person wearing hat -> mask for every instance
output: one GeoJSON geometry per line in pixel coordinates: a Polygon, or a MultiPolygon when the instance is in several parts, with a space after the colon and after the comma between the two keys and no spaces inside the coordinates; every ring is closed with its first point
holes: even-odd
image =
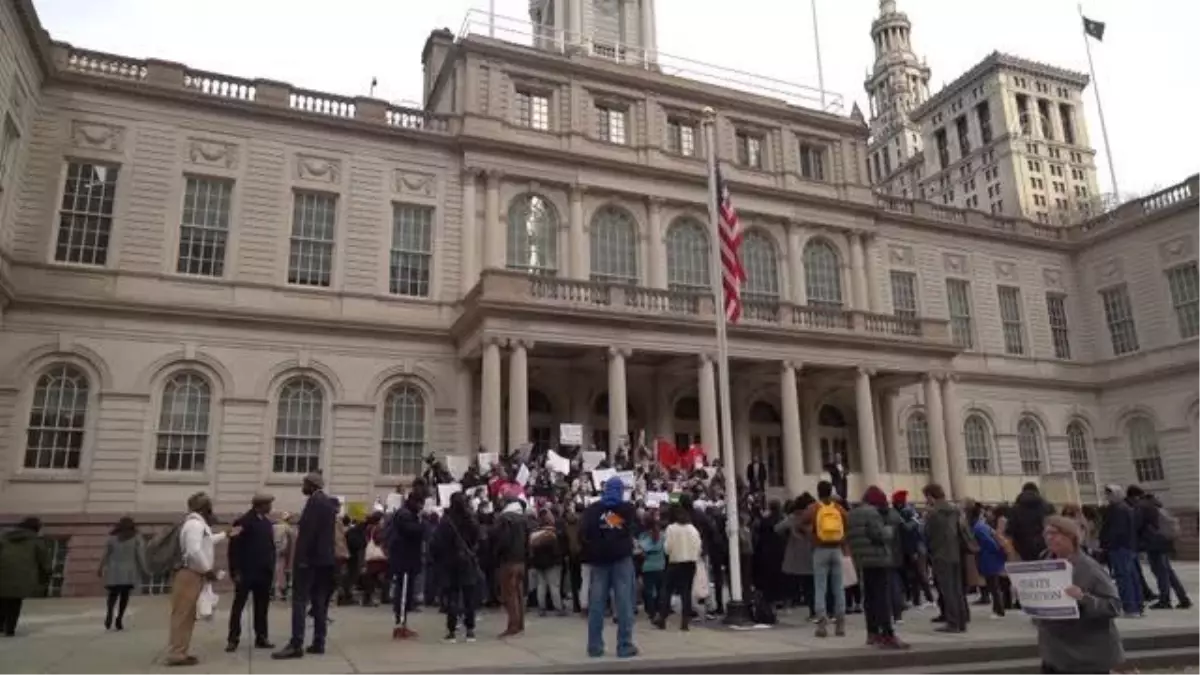
{"type": "Polygon", "coordinates": [[[249,596],[253,596],[253,617],[256,648],[269,649],[274,647],[268,639],[268,606],[276,559],[274,528],[269,516],[274,499],[271,495],[259,494],[252,499],[251,509],[234,521],[234,525],[243,528],[240,536],[232,540],[228,548],[228,564],[235,587],[235,594],[230,613],[228,638],[226,652],[232,652],[237,649],[241,634],[241,617],[249,596]]]}
{"type": "Polygon", "coordinates": [[[318,470],[304,477],[302,491],[307,500],[297,524],[293,555],[293,590],[292,594],[291,639],[283,649],[272,654],[274,659],[289,659],[302,658],[306,652],[310,654],[324,654],[328,626],[327,615],[329,601],[334,585],[336,563],[334,538],[338,509],[324,491],[324,477],[318,470]],[[304,648],[306,622],[310,603],[314,623],[313,640],[308,649],[304,648]]]}

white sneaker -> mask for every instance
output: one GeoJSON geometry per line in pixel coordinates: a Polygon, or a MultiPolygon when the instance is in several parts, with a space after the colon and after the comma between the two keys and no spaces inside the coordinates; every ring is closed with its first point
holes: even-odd
{"type": "Polygon", "coordinates": [[[1005,618],[1005,616],[994,613],[993,612],[990,616],[991,619],[996,620],[1001,620],[1005,618]]]}

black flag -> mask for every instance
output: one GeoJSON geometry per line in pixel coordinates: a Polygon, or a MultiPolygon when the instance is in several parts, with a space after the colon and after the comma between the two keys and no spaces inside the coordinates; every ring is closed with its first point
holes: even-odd
{"type": "Polygon", "coordinates": [[[1086,34],[1094,38],[1098,41],[1102,41],[1106,26],[1104,22],[1090,19],[1086,17],[1083,17],[1083,27],[1086,34]]]}

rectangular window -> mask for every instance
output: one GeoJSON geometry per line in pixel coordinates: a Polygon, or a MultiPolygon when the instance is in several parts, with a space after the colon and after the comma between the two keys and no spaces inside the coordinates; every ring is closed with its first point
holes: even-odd
{"type": "Polygon", "coordinates": [[[70,538],[49,536],[44,538],[50,565],[50,573],[45,588],[45,597],[57,598],[62,596],[65,585],[65,568],[68,556],[70,538]]]}
{"type": "Polygon", "coordinates": [[[1030,123],[1029,101],[1027,95],[1021,94],[1017,94],[1015,97],[1021,134],[1028,137],[1032,135],[1032,129],[1030,123]]]}
{"type": "Polygon", "coordinates": [[[1046,298],[1048,321],[1051,331],[1055,355],[1059,359],[1071,359],[1071,354],[1067,314],[1065,308],[1065,294],[1048,292],[1046,298]]]}
{"type": "Polygon", "coordinates": [[[761,137],[756,135],[744,132],[738,132],[735,138],[738,163],[744,166],[757,169],[763,168],[762,145],[763,141],[761,137]]]}
{"type": "Polygon", "coordinates": [[[597,105],[598,138],[603,141],[623,145],[627,143],[626,134],[627,110],[604,105],[597,105]]]}
{"type": "Polygon", "coordinates": [[[1021,355],[1025,353],[1023,342],[1024,330],[1022,317],[1020,292],[1018,288],[1006,286],[997,286],[1004,341],[1006,354],[1021,355]]]}
{"type": "Polygon", "coordinates": [[[696,125],[688,121],[676,119],[669,119],[667,129],[667,151],[689,157],[695,156],[696,125]]]}
{"type": "Polygon", "coordinates": [[[809,180],[822,181],[826,180],[824,168],[825,156],[825,148],[820,145],[802,142],[799,147],[800,168],[801,176],[809,180]]]}
{"type": "Polygon", "coordinates": [[[916,318],[918,313],[916,297],[916,274],[909,272],[892,270],[890,274],[893,311],[896,316],[907,318],[916,318]]]}
{"type": "Polygon", "coordinates": [[[944,170],[949,166],[950,162],[948,146],[947,132],[945,128],[940,128],[935,131],[935,142],[939,160],[940,169],[944,170]]]}
{"type": "Polygon", "coordinates": [[[294,208],[288,274],[288,283],[297,285],[327,287],[331,286],[335,235],[337,197],[332,195],[309,192],[296,192],[294,196],[294,208]]]}
{"type": "Polygon", "coordinates": [[[115,193],[119,171],[117,167],[85,162],[69,162],[59,212],[59,227],[56,240],[55,261],[102,266],[106,264],[112,225],[115,193]]]}
{"type": "Polygon", "coordinates": [[[15,164],[16,154],[20,135],[15,123],[11,116],[6,114],[0,140],[0,192],[4,191],[7,186],[7,177],[10,171],[10,167],[15,164]]]}
{"type": "Polygon", "coordinates": [[[955,123],[959,149],[960,157],[965,157],[969,155],[971,150],[969,134],[969,127],[967,117],[963,115],[956,118],[955,123]]]}
{"type": "Polygon", "coordinates": [[[1076,137],[1074,125],[1074,116],[1073,107],[1065,102],[1059,105],[1059,110],[1063,133],[1064,140],[1068,145],[1076,145],[1076,137]]]}
{"type": "Polygon", "coordinates": [[[1051,103],[1045,99],[1038,99],[1037,104],[1039,120],[1040,121],[1043,138],[1050,140],[1055,140],[1053,125],[1050,114],[1051,112],[1051,103]]]}
{"type": "Polygon", "coordinates": [[[971,313],[970,286],[969,281],[958,279],[947,279],[946,283],[951,331],[954,344],[965,349],[973,349],[973,330],[971,313]]]}
{"type": "Polygon", "coordinates": [[[516,97],[517,124],[526,127],[539,130],[549,130],[549,119],[550,99],[546,95],[523,90],[517,90],[516,97]]]}
{"type": "Polygon", "coordinates": [[[1200,293],[1198,293],[1198,275],[1197,262],[1194,261],[1168,269],[1167,274],[1172,301],[1176,314],[1180,336],[1183,340],[1200,334],[1200,293]]]}
{"type": "Polygon", "coordinates": [[[1140,349],[1133,312],[1127,286],[1123,284],[1100,291],[1106,320],[1110,336],[1113,354],[1117,356],[1138,351],[1140,349]]]}
{"type": "Polygon", "coordinates": [[[434,207],[399,204],[393,204],[393,234],[390,255],[389,278],[389,289],[392,294],[414,297],[429,297],[432,260],[432,233],[434,214],[434,207]]]}
{"type": "Polygon", "coordinates": [[[981,143],[985,145],[993,140],[989,103],[985,101],[978,104],[976,108],[977,121],[980,129],[981,143]]]}
{"type": "Polygon", "coordinates": [[[232,181],[194,177],[186,178],[178,252],[177,273],[216,277],[223,276],[231,208],[232,181]]]}

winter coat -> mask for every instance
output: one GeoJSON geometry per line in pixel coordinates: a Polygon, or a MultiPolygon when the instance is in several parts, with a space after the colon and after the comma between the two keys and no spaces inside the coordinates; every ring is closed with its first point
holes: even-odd
{"type": "Polygon", "coordinates": [[[986,523],[981,520],[975,523],[972,528],[975,539],[979,546],[979,552],[975,555],[978,573],[985,577],[996,576],[1003,573],[1007,559],[1007,555],[995,533],[986,523]]]}
{"type": "Polygon", "coordinates": [[[1132,507],[1124,499],[1110,504],[1106,509],[1099,537],[1099,542],[1102,549],[1109,551],[1133,551],[1137,549],[1138,539],[1137,534],[1136,515],[1132,507]]]}
{"type": "Polygon", "coordinates": [[[42,595],[51,575],[51,564],[46,543],[36,532],[22,528],[17,528],[0,536],[0,598],[13,599],[21,599],[42,595]]]}
{"type": "Polygon", "coordinates": [[[425,526],[421,521],[418,513],[414,508],[414,504],[410,502],[395,512],[388,527],[387,538],[387,553],[392,573],[416,575],[422,571],[425,536],[425,526]]]}
{"type": "Polygon", "coordinates": [[[1054,508],[1034,490],[1026,490],[1019,495],[1009,513],[1008,534],[1017,553],[1023,561],[1039,560],[1046,549],[1043,533],[1045,517],[1054,514],[1054,508]]]}
{"type": "Polygon", "coordinates": [[[472,521],[458,522],[448,515],[440,520],[429,541],[429,553],[433,564],[437,570],[436,578],[442,585],[443,590],[473,586],[483,583],[479,554],[482,535],[479,525],[472,521]]]}
{"type": "Polygon", "coordinates": [[[848,517],[848,527],[846,539],[856,566],[860,568],[886,568],[892,566],[892,544],[894,537],[894,527],[890,525],[878,508],[869,504],[863,503],[851,510],[848,517]]]}
{"type": "Polygon", "coordinates": [[[517,513],[502,513],[497,520],[496,525],[492,532],[493,538],[493,551],[497,565],[514,564],[525,564],[527,560],[529,526],[528,520],[524,515],[517,513]]]}
{"type": "Polygon", "coordinates": [[[929,556],[932,561],[947,563],[959,563],[963,561],[962,550],[965,537],[970,536],[966,529],[960,510],[952,503],[943,500],[935,504],[925,520],[925,536],[928,543],[929,556]]]}
{"type": "Polygon", "coordinates": [[[549,570],[562,564],[563,557],[564,541],[557,527],[551,526],[542,526],[531,530],[530,539],[529,564],[532,569],[541,570],[549,570]]]}
{"type": "Polygon", "coordinates": [[[783,538],[786,543],[783,556],[782,571],[789,575],[813,575],[813,564],[812,543],[809,532],[801,528],[794,517],[785,517],[775,527],[774,533],[783,538]]]}
{"type": "Polygon", "coordinates": [[[108,538],[100,565],[101,576],[105,587],[128,586],[140,586],[146,571],[144,552],[144,540],[136,534],[123,540],[114,534],[108,538]]]}

